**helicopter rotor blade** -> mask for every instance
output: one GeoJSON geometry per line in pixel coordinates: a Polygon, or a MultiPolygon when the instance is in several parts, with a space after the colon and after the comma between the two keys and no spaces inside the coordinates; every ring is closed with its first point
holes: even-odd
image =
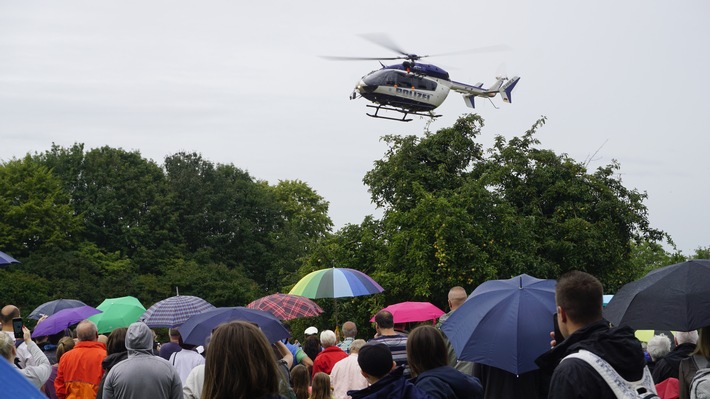
{"type": "Polygon", "coordinates": [[[361,34],[360,36],[365,39],[371,42],[387,49],[395,52],[407,57],[409,57],[411,54],[405,51],[398,46],[387,34],[383,33],[369,33],[365,34],[361,34]]]}
{"type": "Polygon", "coordinates": [[[509,51],[511,50],[510,46],[504,45],[490,45],[492,46],[487,46],[458,51],[444,53],[440,53],[429,55],[430,56],[440,56],[457,55],[464,54],[483,53],[496,52],[509,51]]]}
{"type": "Polygon", "coordinates": [[[365,60],[391,60],[408,59],[408,57],[401,56],[399,57],[359,57],[337,56],[320,56],[320,57],[328,60],[341,61],[365,60]]]}

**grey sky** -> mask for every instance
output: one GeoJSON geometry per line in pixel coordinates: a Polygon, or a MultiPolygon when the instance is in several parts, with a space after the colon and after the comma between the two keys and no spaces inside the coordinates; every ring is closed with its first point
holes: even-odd
{"type": "MultiPolygon", "coordinates": [[[[274,185],[280,179],[302,179],[330,202],[331,215],[338,228],[375,213],[361,178],[386,151],[379,139],[383,134],[421,134],[426,122],[418,119],[406,124],[365,117],[365,100],[347,100],[358,78],[379,66],[375,61],[337,62],[322,60],[319,55],[388,56],[388,51],[358,37],[361,33],[384,32],[408,51],[420,54],[448,52],[497,44],[510,45],[510,52],[442,57],[428,60],[448,70],[456,81],[491,84],[498,73],[522,76],[510,104],[477,102],[477,110],[486,120],[482,142],[489,146],[497,133],[509,138],[526,131],[541,114],[550,118],[538,136],[544,146],[582,161],[591,157],[591,168],[619,160],[625,186],[648,192],[649,216],[653,226],[668,231],[684,254],[710,244],[706,226],[710,225],[707,151],[710,141],[705,124],[710,84],[704,75],[710,68],[708,47],[710,3],[700,0],[674,2],[602,1],[590,3],[550,1],[408,1],[306,2],[162,1],[0,1],[0,161],[47,150],[53,141],[64,147],[80,141],[90,148],[106,145],[135,150],[161,164],[165,156],[182,150],[199,152],[209,161],[233,164],[274,185]]],[[[432,131],[449,125],[468,110],[459,95],[452,93],[439,110],[444,116],[431,125],[432,131]]]]}

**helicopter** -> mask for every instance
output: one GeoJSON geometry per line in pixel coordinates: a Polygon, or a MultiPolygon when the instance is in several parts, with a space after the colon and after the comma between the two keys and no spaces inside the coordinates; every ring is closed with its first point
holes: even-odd
{"type": "MultiPolygon", "coordinates": [[[[433,111],[442,104],[451,91],[461,93],[467,107],[475,108],[474,97],[492,98],[499,94],[504,102],[510,103],[512,91],[520,79],[517,75],[509,79],[503,76],[496,77],[496,82],[488,88],[483,88],[483,83],[467,84],[451,80],[448,72],[437,66],[420,62],[421,58],[431,57],[432,55],[421,56],[403,51],[385,36],[363,36],[367,39],[401,55],[393,57],[350,57],[328,56],[323,58],[334,60],[375,60],[380,61],[381,68],[368,73],[359,80],[350,96],[351,101],[361,97],[373,103],[365,106],[374,109],[374,113],[365,113],[371,117],[407,122],[412,121],[408,116],[415,115],[434,119],[441,116],[433,111]],[[395,111],[403,114],[401,118],[381,115],[379,111],[395,111]],[[386,66],[381,63],[385,60],[405,60],[400,64],[386,66]]],[[[502,50],[502,46],[490,46],[482,48],[463,51],[467,53],[502,50]]]]}

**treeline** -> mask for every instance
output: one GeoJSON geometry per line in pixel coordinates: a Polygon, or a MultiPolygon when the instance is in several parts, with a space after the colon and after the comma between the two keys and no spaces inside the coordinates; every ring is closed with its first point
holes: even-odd
{"type": "MultiPolygon", "coordinates": [[[[449,287],[462,284],[469,292],[483,281],[525,273],[541,278],[555,278],[567,270],[581,269],[600,277],[608,294],[654,268],[684,260],[682,253],[665,251],[661,244],[672,242],[666,233],[650,226],[643,192],[623,186],[619,175],[620,165],[614,162],[591,171],[584,164],[540,146],[535,134],[546,119],[539,120],[526,133],[508,140],[498,136],[492,148],[485,149],[476,140],[484,124],[478,115],[465,115],[452,126],[418,136],[384,136],[389,150],[364,177],[373,201],[384,210],[382,219],[368,217],[332,233],[327,201],[302,181],[283,181],[271,186],[233,165],[214,164],[191,152],[167,156],[160,166],[137,153],[106,147],[85,151],[81,143],[65,149],[54,145],[49,151],[6,162],[0,166],[0,249],[20,259],[24,264],[0,271],[5,281],[0,300],[30,307],[52,298],[78,298],[95,305],[106,297],[134,295],[149,305],[176,292],[200,296],[218,306],[243,305],[258,297],[287,289],[308,272],[327,267],[349,267],[368,273],[387,290],[381,295],[337,300],[339,319],[367,320],[381,306],[407,300],[429,300],[444,309],[449,287]]],[[[319,322],[331,327],[335,317],[335,301],[320,300],[328,316],[319,322]]],[[[707,257],[709,249],[700,247],[694,257],[707,257]]]]}

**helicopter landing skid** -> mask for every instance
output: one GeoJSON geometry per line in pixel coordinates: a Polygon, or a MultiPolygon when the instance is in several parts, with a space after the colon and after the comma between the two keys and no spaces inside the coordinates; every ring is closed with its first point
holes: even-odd
{"type": "Polygon", "coordinates": [[[434,119],[439,117],[443,115],[437,115],[432,112],[424,113],[413,111],[408,111],[398,108],[387,107],[382,105],[374,106],[376,105],[365,105],[368,107],[377,109],[374,114],[366,113],[370,117],[397,121],[406,122],[414,120],[406,117],[409,115],[416,115],[425,117],[429,117],[434,119]],[[385,116],[381,116],[377,113],[382,109],[388,111],[394,111],[399,112],[403,114],[402,118],[396,118],[385,116]]]}

